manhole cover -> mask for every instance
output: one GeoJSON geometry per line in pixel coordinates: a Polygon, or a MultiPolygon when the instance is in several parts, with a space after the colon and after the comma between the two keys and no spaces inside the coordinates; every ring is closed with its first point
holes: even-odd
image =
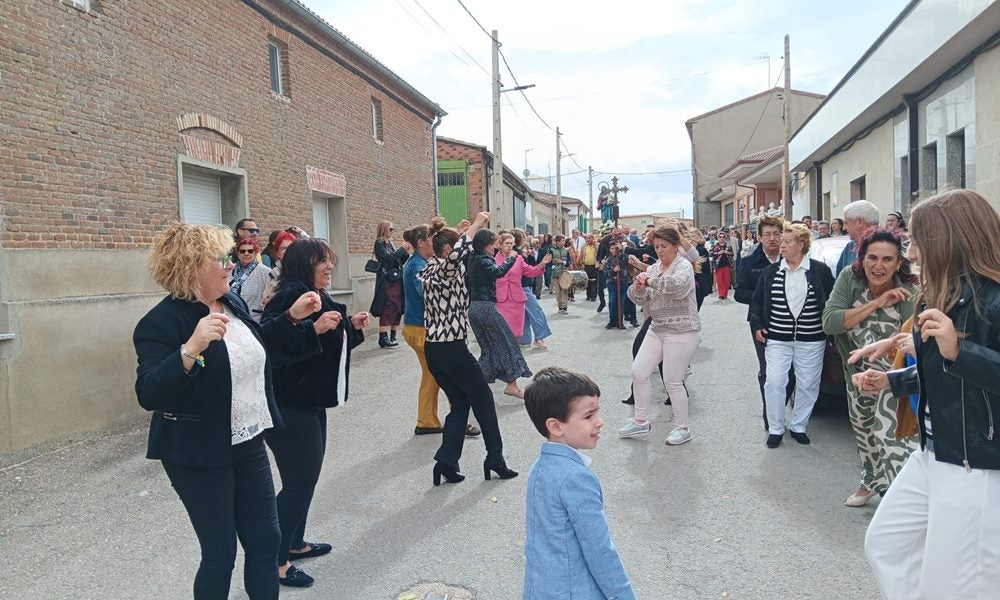
{"type": "Polygon", "coordinates": [[[475,600],[475,595],[471,590],[461,587],[444,583],[436,582],[429,582],[427,583],[421,583],[401,592],[396,596],[396,600],[475,600]]]}

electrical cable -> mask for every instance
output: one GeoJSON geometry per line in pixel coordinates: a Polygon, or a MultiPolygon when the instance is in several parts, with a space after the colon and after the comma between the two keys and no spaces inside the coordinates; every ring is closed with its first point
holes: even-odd
{"type": "Polygon", "coordinates": [[[492,78],[492,73],[488,70],[469,52],[444,28],[418,0],[412,0],[428,17],[437,27],[471,59],[489,76],[492,78]]]}
{"type": "Polygon", "coordinates": [[[458,0],[458,2],[465,11],[486,35],[492,40],[493,36],[485,28],[465,5],[462,0],[458,0]]]}
{"type": "MultiPolygon", "coordinates": [[[[419,26],[430,36],[436,35],[431,31],[404,6],[400,0],[395,0],[396,4],[419,26]]],[[[464,65],[475,71],[475,67],[452,50],[448,50],[448,52],[464,65]]],[[[482,69],[482,65],[478,65],[482,69]]]]}

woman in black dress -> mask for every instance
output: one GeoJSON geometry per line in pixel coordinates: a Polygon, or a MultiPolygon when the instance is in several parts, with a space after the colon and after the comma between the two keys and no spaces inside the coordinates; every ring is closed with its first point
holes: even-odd
{"type": "Polygon", "coordinates": [[[379,317],[379,347],[384,348],[394,348],[399,346],[396,335],[404,309],[404,297],[402,279],[402,268],[408,257],[407,248],[397,248],[393,240],[394,232],[394,225],[387,221],[380,221],[377,226],[376,237],[373,252],[375,259],[380,262],[380,267],[376,274],[376,284],[370,311],[371,315],[379,317]]]}

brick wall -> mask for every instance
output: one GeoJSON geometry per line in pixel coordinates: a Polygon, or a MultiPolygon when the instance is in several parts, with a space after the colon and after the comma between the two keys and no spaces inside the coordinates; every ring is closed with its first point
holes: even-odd
{"type": "MultiPolygon", "coordinates": [[[[0,2],[0,71],[4,98],[0,128],[0,247],[10,249],[37,248],[131,249],[146,246],[163,225],[179,218],[176,156],[188,153],[177,124],[178,116],[191,113],[208,115],[227,123],[242,137],[238,166],[246,170],[250,212],[265,232],[295,224],[312,230],[311,194],[307,184],[307,165],[345,176],[350,253],[370,253],[376,221],[383,218],[406,224],[427,220],[435,208],[431,126],[432,110],[386,80],[379,82],[417,109],[418,115],[295,36],[276,28],[256,11],[236,0],[168,0],[160,2],[96,2],[93,13],[85,13],[56,0],[30,3],[0,2]],[[270,92],[267,42],[270,35],[287,44],[288,99],[276,97],[270,92]],[[370,103],[373,96],[383,102],[384,144],[371,136],[370,103]]],[[[350,63],[348,53],[324,40],[314,27],[266,0],[263,7],[350,63]]],[[[190,130],[191,135],[224,144],[229,142],[204,130],[190,130]]],[[[353,66],[378,80],[379,76],[355,60],[353,66]]]]}
{"type": "Polygon", "coordinates": [[[438,160],[467,160],[467,185],[469,204],[469,214],[474,215],[483,210],[484,197],[488,183],[486,179],[486,169],[484,163],[484,153],[482,148],[457,143],[439,138],[437,144],[438,160]]]}

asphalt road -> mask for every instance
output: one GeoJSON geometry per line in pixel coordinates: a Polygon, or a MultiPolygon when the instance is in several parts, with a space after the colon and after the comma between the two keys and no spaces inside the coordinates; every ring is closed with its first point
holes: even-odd
{"type": "MultiPolygon", "coordinates": [[[[630,353],[634,331],[605,331],[606,318],[581,297],[566,316],[555,315],[553,296],[542,297],[554,333],[549,351],[526,351],[532,370],[555,364],[587,371],[602,387],[604,436],[590,456],[602,484],[612,533],[639,598],[826,599],[879,597],[862,551],[864,532],[875,507],[845,508],[841,503],[857,485],[860,467],[843,403],[821,402],[810,425],[811,447],[788,441],[775,451],[765,448],[753,350],[746,327],[744,306],[710,297],[703,308],[703,338],[690,375],[692,442],[676,448],[663,445],[672,411],[662,404],[663,388],[654,382],[653,433],[640,439],[617,439],[616,430],[632,412],[619,401],[628,394],[630,353]]],[[[528,420],[521,402],[494,389],[508,464],[523,474],[514,480],[485,482],[477,475],[485,454],[481,440],[467,440],[462,464],[468,479],[458,485],[431,486],[432,458],[439,436],[413,436],[419,368],[406,344],[395,350],[382,350],[370,339],[354,353],[349,406],[331,411],[327,459],[311,510],[307,539],[333,543],[333,554],[300,563],[318,581],[310,590],[282,590],[283,597],[302,599],[423,599],[426,592],[447,590],[450,599],[519,599],[522,585],[525,477],[542,440],[528,420]]],[[[188,599],[199,555],[193,529],[158,463],[144,459],[146,424],[141,422],[0,471],[0,556],[6,569],[0,580],[0,599],[188,599]]],[[[230,597],[244,599],[240,556],[230,597]]]]}

